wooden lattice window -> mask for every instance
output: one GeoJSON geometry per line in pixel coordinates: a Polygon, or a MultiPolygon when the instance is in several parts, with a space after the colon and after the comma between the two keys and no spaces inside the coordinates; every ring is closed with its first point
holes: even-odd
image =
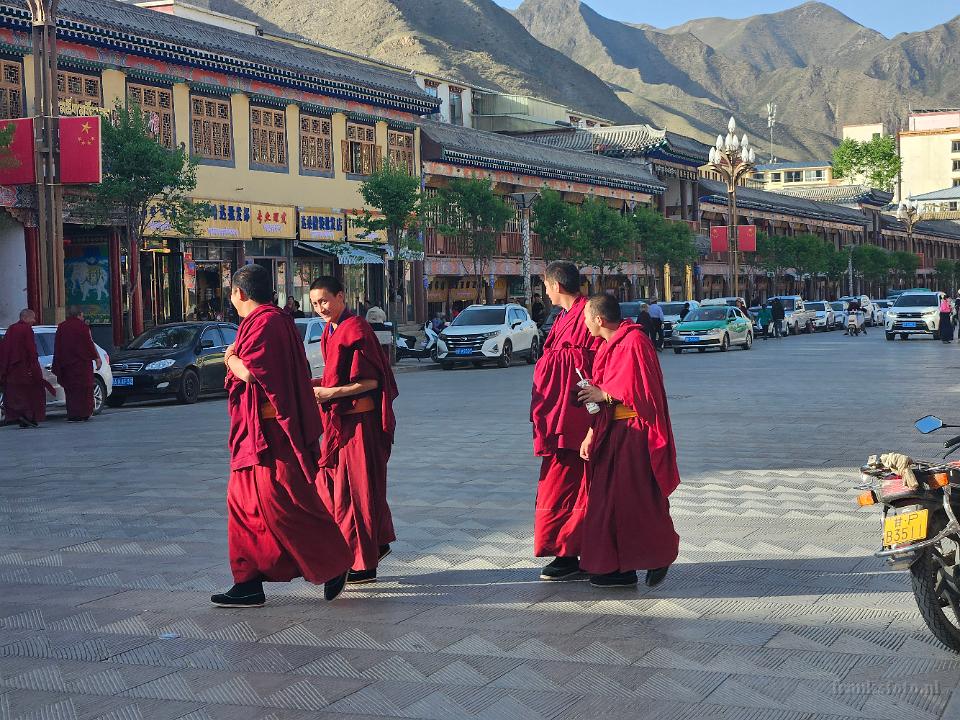
{"type": "Polygon", "coordinates": [[[19,118],[23,116],[22,65],[18,62],[1,61],[0,66],[0,119],[8,119],[19,118]]]}
{"type": "Polygon", "coordinates": [[[229,100],[222,100],[200,96],[191,96],[191,107],[193,154],[201,158],[225,161],[233,158],[232,138],[231,109],[229,100]]]}
{"type": "Polygon", "coordinates": [[[382,164],[382,151],[376,144],[374,126],[347,123],[347,137],[342,143],[342,151],[344,172],[359,175],[370,175],[382,164]]]}
{"type": "Polygon", "coordinates": [[[152,136],[164,147],[173,148],[174,139],[173,126],[174,119],[173,108],[173,98],[171,90],[152,86],[129,84],[128,89],[128,95],[131,102],[139,106],[146,116],[149,130],[152,136]]]}
{"type": "Polygon", "coordinates": [[[73,100],[79,103],[89,104],[96,107],[102,107],[101,81],[99,77],[85,74],[59,71],[57,75],[58,99],[63,100],[73,100]]]}
{"type": "Polygon", "coordinates": [[[332,124],[330,118],[301,115],[300,122],[300,148],[301,166],[304,170],[319,171],[333,171],[332,144],[332,124]]]}
{"type": "Polygon", "coordinates": [[[250,107],[250,123],[251,141],[250,150],[252,163],[277,167],[287,167],[286,127],[285,116],[285,111],[259,107],[250,107]]]}
{"type": "Polygon", "coordinates": [[[388,133],[388,156],[391,166],[404,169],[410,174],[413,175],[415,171],[414,164],[414,137],[412,133],[389,130],[388,133]]]}

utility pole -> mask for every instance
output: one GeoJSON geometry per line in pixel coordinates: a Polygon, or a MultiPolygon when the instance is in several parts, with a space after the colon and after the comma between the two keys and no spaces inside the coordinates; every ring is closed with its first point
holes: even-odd
{"type": "Polygon", "coordinates": [[[776,121],[777,105],[774,103],[767,103],[767,119],[770,138],[770,157],[769,162],[772,164],[776,161],[774,149],[774,128],[776,121]]]}
{"type": "Polygon", "coordinates": [[[62,226],[62,187],[59,183],[59,115],[56,86],[57,70],[56,14],[59,0],[29,0],[32,25],[32,43],[34,66],[34,110],[35,156],[39,246],[41,317],[42,323],[57,324],[65,318],[64,256],[62,226]]]}
{"type": "Polygon", "coordinates": [[[509,197],[513,200],[521,213],[522,231],[522,264],[523,282],[525,305],[528,311],[532,313],[531,261],[530,214],[533,204],[540,194],[539,192],[511,193],[509,197]]]}

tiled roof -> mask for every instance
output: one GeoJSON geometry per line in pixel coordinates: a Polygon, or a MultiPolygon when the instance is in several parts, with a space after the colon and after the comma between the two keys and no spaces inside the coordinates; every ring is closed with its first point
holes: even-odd
{"type": "MultiPolygon", "coordinates": [[[[866,226],[867,218],[860,210],[824,202],[743,187],[738,187],[736,195],[738,207],[776,213],[791,214],[801,217],[866,226]]],[[[701,200],[709,200],[726,205],[727,201],[727,185],[718,181],[702,178],[699,181],[701,200]]]]}
{"type": "MultiPolygon", "coordinates": [[[[913,230],[914,235],[926,235],[960,240],[960,223],[949,220],[927,220],[915,224],[913,230]]],[[[906,233],[906,226],[893,215],[881,215],[881,229],[895,230],[906,233]]]]}
{"type": "Polygon", "coordinates": [[[671,150],[692,159],[700,160],[705,165],[709,160],[709,153],[711,146],[689,137],[672,132],[668,130],[666,133],[666,138],[671,150]]]}
{"type": "Polygon", "coordinates": [[[911,196],[910,200],[919,201],[960,201],[960,185],[923,194],[911,196]]]}
{"type": "Polygon", "coordinates": [[[539,134],[529,138],[535,141],[549,146],[585,152],[592,152],[601,154],[624,155],[641,154],[662,144],[665,138],[665,132],[643,124],[594,128],[578,128],[561,132],[539,134]]]}
{"type": "MultiPolygon", "coordinates": [[[[382,92],[384,103],[408,104],[420,114],[435,111],[439,102],[417,86],[413,75],[315,50],[234,31],[113,0],[61,0],[58,12],[58,37],[88,44],[97,44],[131,53],[169,57],[175,62],[214,69],[232,70],[268,82],[280,77],[284,84],[327,84],[329,91],[348,96],[366,89],[382,92]]],[[[0,24],[29,27],[27,4],[22,0],[0,1],[0,24]]]]}
{"type": "Polygon", "coordinates": [[[778,170],[832,167],[832,161],[810,161],[806,162],[780,162],[755,165],[755,169],[759,171],[778,170]]]}
{"type": "Polygon", "coordinates": [[[614,187],[655,194],[662,193],[666,188],[645,165],[566,148],[551,146],[530,140],[431,121],[422,121],[422,158],[503,171],[530,174],[601,186],[614,187]]]}
{"type": "Polygon", "coordinates": [[[888,205],[892,201],[893,193],[886,192],[864,185],[836,185],[817,187],[812,186],[777,189],[780,194],[833,203],[861,203],[882,206],[888,205]]]}

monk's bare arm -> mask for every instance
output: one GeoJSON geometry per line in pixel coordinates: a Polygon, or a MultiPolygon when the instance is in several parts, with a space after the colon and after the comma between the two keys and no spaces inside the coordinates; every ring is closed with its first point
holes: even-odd
{"type": "Polygon", "coordinates": [[[324,402],[332,400],[345,398],[369,392],[377,388],[379,385],[378,381],[374,379],[362,379],[346,385],[331,387],[315,387],[313,388],[316,399],[320,402],[324,402]]]}
{"type": "Polygon", "coordinates": [[[249,370],[236,354],[230,354],[225,358],[225,363],[229,371],[238,379],[244,382],[250,382],[253,377],[249,370]]]}

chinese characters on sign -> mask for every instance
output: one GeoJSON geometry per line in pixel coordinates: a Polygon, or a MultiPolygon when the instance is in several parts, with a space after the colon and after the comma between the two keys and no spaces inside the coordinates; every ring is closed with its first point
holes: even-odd
{"type": "Polygon", "coordinates": [[[300,238],[306,240],[342,241],[345,236],[345,225],[344,216],[332,210],[317,209],[319,210],[302,209],[299,216],[300,238]]]}

